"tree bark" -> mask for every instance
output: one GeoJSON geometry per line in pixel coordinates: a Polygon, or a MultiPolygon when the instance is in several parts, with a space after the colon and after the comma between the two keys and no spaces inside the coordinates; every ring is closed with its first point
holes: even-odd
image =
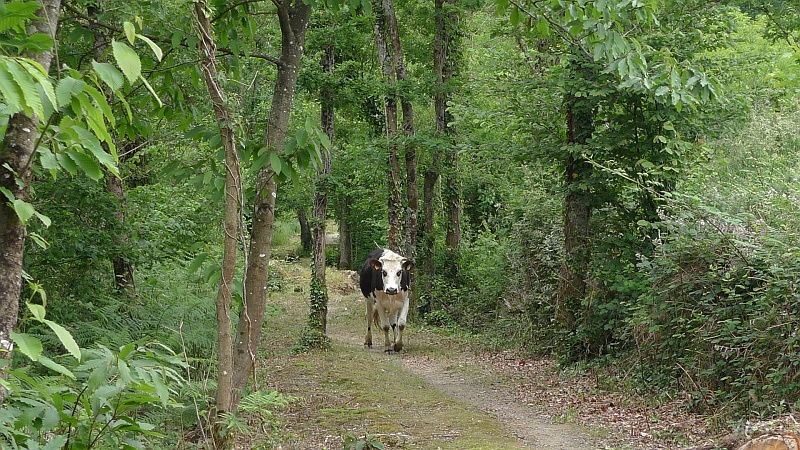
{"type": "MultiPolygon", "coordinates": [[[[114,285],[118,292],[125,292],[130,297],[136,297],[136,291],[133,272],[133,266],[123,253],[123,249],[130,245],[130,238],[124,230],[126,219],[125,206],[125,192],[123,179],[112,174],[107,174],[106,181],[106,191],[114,196],[119,202],[114,215],[120,226],[120,234],[114,237],[114,241],[118,248],[118,253],[111,256],[114,276],[114,285]]],[[[96,20],[91,20],[88,25],[94,36],[94,60],[100,62],[105,62],[105,56],[109,46],[107,30],[100,28],[96,19],[103,11],[102,6],[102,0],[97,0],[87,5],[87,15],[96,20]]],[[[118,163],[121,172],[123,162],[127,157],[128,152],[123,152],[118,163]]],[[[109,104],[113,104],[113,93],[109,92],[106,97],[109,104]]],[[[129,141],[126,146],[117,144],[117,148],[124,147],[134,148],[129,141]]],[[[103,141],[102,146],[108,152],[108,144],[103,141]]]]}
{"type": "MultiPolygon", "coordinates": [[[[259,171],[257,182],[252,219],[252,233],[249,249],[249,258],[245,269],[243,309],[239,319],[235,344],[233,386],[234,404],[237,406],[249,379],[254,374],[255,360],[260,339],[267,299],[267,284],[277,189],[274,170],[268,166],[259,171]]],[[[264,146],[272,151],[282,152],[286,136],[311,9],[311,5],[302,0],[275,2],[282,35],[281,54],[277,67],[277,73],[264,141],[264,146]]]]}
{"type": "Polygon", "coordinates": [[[434,68],[437,79],[437,87],[434,100],[436,119],[436,133],[446,144],[443,157],[444,167],[442,171],[444,185],[443,196],[446,218],[446,231],[445,242],[450,263],[447,267],[449,277],[454,277],[457,272],[457,263],[461,237],[461,203],[460,186],[458,180],[458,155],[455,143],[456,130],[452,124],[453,118],[447,106],[453,95],[451,86],[453,78],[458,76],[461,59],[459,32],[459,18],[456,0],[435,0],[434,68]]]}
{"type": "MultiPolygon", "coordinates": [[[[328,304],[328,296],[326,280],[326,225],[328,205],[328,177],[331,172],[331,158],[330,153],[323,150],[322,155],[322,163],[317,172],[317,180],[314,198],[313,213],[314,217],[313,236],[313,271],[311,285],[311,304],[309,320],[309,326],[315,331],[323,335],[326,333],[328,304]]],[[[325,83],[320,92],[321,109],[320,113],[322,129],[330,139],[332,149],[334,134],[334,110],[333,103],[335,94],[332,85],[325,83]]],[[[324,75],[332,76],[334,65],[334,46],[330,43],[322,57],[321,63],[324,75]]]]}
{"type": "Polygon", "coordinates": [[[241,202],[242,198],[241,175],[231,114],[225,102],[223,90],[217,80],[218,76],[216,58],[216,49],[211,22],[208,16],[208,4],[203,0],[195,2],[195,15],[199,31],[198,52],[200,56],[202,70],[224,148],[226,172],[223,257],[220,282],[216,300],[216,307],[218,350],[218,373],[215,403],[214,441],[216,448],[226,448],[230,446],[230,433],[222,433],[222,422],[218,419],[222,413],[235,412],[238,402],[234,403],[233,388],[233,341],[232,334],[231,305],[239,239],[241,202]]]}
{"type": "MultiPolygon", "coordinates": [[[[417,161],[415,145],[411,139],[405,139],[403,146],[405,153],[406,185],[406,200],[407,200],[404,232],[405,256],[413,261],[416,251],[419,208],[419,192],[417,170],[417,161]]],[[[402,82],[407,81],[407,75],[399,32],[399,28],[394,6],[393,0],[382,0],[386,30],[391,48],[391,59],[397,81],[402,82]]],[[[413,106],[407,96],[399,94],[402,113],[403,133],[406,138],[411,138],[415,134],[413,106]]]]}
{"type": "Polygon", "coordinates": [[[297,215],[300,228],[300,238],[302,250],[306,256],[312,249],[312,241],[313,241],[311,229],[307,216],[306,212],[305,207],[301,206],[297,206],[297,215]]]}
{"type": "Polygon", "coordinates": [[[398,116],[397,97],[395,92],[396,84],[396,77],[393,65],[393,57],[387,44],[386,38],[387,32],[387,13],[384,7],[384,3],[376,1],[374,8],[376,16],[374,30],[377,52],[381,64],[382,74],[388,86],[388,90],[384,100],[385,116],[385,135],[387,140],[388,154],[388,179],[387,183],[388,205],[387,212],[388,226],[387,247],[394,251],[400,252],[402,231],[401,226],[401,215],[402,211],[400,169],[397,138],[398,134],[398,116]]]}
{"type": "MultiPolygon", "coordinates": [[[[13,346],[10,340],[10,332],[16,330],[22,281],[23,259],[26,231],[25,226],[3,196],[0,202],[0,278],[0,359],[4,359],[10,363],[13,346]]],[[[39,134],[39,118],[35,116],[28,116],[23,113],[16,113],[9,118],[0,153],[0,188],[4,188],[17,199],[28,201],[32,174],[31,164],[39,134]]],[[[55,38],[60,8],[60,0],[41,0],[41,8],[35,13],[41,20],[31,22],[29,33],[43,33],[55,38]]],[[[53,56],[53,50],[48,50],[40,53],[25,52],[22,56],[38,62],[48,72],[53,56]]],[[[5,398],[5,390],[0,387],[0,406],[5,398]]],[[[6,377],[6,371],[0,371],[0,376],[6,377]]]]}
{"type": "MultiPolygon", "coordinates": [[[[556,320],[564,330],[571,330],[575,324],[575,316],[579,303],[586,293],[588,268],[590,255],[588,238],[591,213],[590,193],[584,187],[592,172],[592,167],[581,154],[581,147],[585,146],[592,133],[593,127],[593,107],[587,100],[568,93],[565,99],[567,142],[572,149],[565,163],[564,245],[564,262],[560,270],[559,282],[556,298],[556,320]]],[[[578,66],[574,73],[579,73],[580,69],[578,66]]]]}
{"type": "Polygon", "coordinates": [[[109,174],[106,179],[106,190],[117,198],[119,203],[114,213],[115,218],[119,222],[121,230],[119,235],[115,236],[115,242],[119,249],[119,254],[112,256],[112,262],[114,274],[115,286],[118,291],[126,293],[130,297],[136,297],[136,289],[135,285],[133,264],[124,256],[123,249],[130,245],[130,241],[129,236],[125,233],[124,228],[126,221],[126,201],[123,182],[122,178],[109,174]]]}
{"type": "Polygon", "coordinates": [[[352,266],[352,238],[349,223],[349,198],[345,197],[339,208],[339,218],[338,222],[339,230],[339,257],[338,268],[341,270],[351,270],[352,266]]]}

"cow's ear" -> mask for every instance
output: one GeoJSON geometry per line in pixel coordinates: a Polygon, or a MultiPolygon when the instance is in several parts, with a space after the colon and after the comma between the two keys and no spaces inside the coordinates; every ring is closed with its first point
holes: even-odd
{"type": "Polygon", "coordinates": [[[405,260],[402,265],[403,269],[409,271],[413,269],[414,265],[414,263],[413,262],[409,260],[405,260]]]}
{"type": "Polygon", "coordinates": [[[374,259],[370,261],[370,264],[374,269],[379,271],[382,270],[382,264],[379,260],[375,259],[374,259]]]}

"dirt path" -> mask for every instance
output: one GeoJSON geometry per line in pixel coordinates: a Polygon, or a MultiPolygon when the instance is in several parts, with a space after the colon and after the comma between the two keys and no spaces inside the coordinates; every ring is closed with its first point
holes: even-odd
{"type": "MultiPolygon", "coordinates": [[[[400,359],[404,369],[422,378],[430,387],[459,402],[467,404],[495,419],[509,435],[519,440],[522,448],[588,450],[597,448],[596,442],[576,426],[554,423],[546,413],[524,404],[512,394],[513,389],[496,377],[489,366],[473,359],[466,353],[459,353],[455,347],[448,347],[451,352],[433,357],[415,352],[415,345],[418,349],[437,344],[432,341],[437,338],[429,333],[409,330],[408,347],[402,354],[388,356],[400,359]]],[[[336,321],[329,328],[329,337],[344,345],[357,346],[362,344],[358,329],[351,329],[350,324],[343,321],[336,321]]],[[[329,312],[330,317],[345,317],[354,307],[353,300],[334,296],[330,301],[329,312]]],[[[363,349],[365,352],[381,354],[381,349],[363,349]]],[[[356,299],[355,310],[360,306],[361,299],[356,299]]],[[[382,337],[375,338],[381,341],[382,337]]]]}
{"type": "Polygon", "coordinates": [[[410,356],[403,359],[404,367],[421,376],[432,386],[452,397],[469,404],[492,416],[504,425],[507,430],[523,442],[525,446],[538,449],[590,449],[597,448],[595,442],[575,426],[553,423],[549,415],[523,404],[509,392],[506,386],[486,386],[469,381],[463,374],[448,370],[439,363],[426,358],[410,356]]]}
{"type": "Polygon", "coordinates": [[[287,264],[283,269],[286,282],[280,298],[275,298],[276,313],[268,319],[265,328],[267,349],[260,378],[269,380],[269,387],[296,397],[286,410],[278,413],[283,425],[280,438],[274,438],[273,449],[341,449],[342,436],[351,434],[357,437],[374,436],[389,449],[461,450],[470,449],[567,449],[586,450],[609,447],[600,444],[599,433],[589,433],[575,424],[556,424],[546,413],[516,396],[514,381],[498,372],[496,367],[476,357],[467,340],[461,340],[413,325],[407,329],[407,349],[399,354],[386,355],[379,348],[363,349],[363,300],[347,274],[334,271],[328,275],[329,293],[328,334],[332,341],[332,351],[293,354],[287,350],[297,342],[307,313],[307,302],[297,287],[306,276],[307,264],[287,264]]]}

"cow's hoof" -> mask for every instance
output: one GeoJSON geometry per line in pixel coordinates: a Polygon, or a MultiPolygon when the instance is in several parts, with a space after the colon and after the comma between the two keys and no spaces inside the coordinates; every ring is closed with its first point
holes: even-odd
{"type": "Polygon", "coordinates": [[[394,350],[390,348],[389,349],[385,349],[383,353],[390,354],[394,353],[394,350]]]}
{"type": "Polygon", "coordinates": [[[394,350],[395,352],[399,352],[403,349],[403,345],[401,344],[395,344],[394,346],[394,350]]]}
{"type": "Polygon", "coordinates": [[[370,350],[373,346],[372,343],[364,343],[364,347],[366,348],[370,348],[370,350]]]}

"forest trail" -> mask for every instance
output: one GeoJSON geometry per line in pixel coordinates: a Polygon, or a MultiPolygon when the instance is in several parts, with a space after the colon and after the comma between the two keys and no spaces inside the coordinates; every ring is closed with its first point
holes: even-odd
{"type": "Polygon", "coordinates": [[[443,335],[414,323],[407,328],[407,349],[398,354],[385,354],[381,348],[363,349],[364,318],[363,299],[352,278],[352,273],[328,270],[329,297],[328,334],[332,341],[332,350],[292,353],[308,313],[308,302],[305,297],[308,264],[303,260],[292,263],[279,263],[279,272],[283,281],[280,291],[270,296],[274,314],[267,318],[259,376],[268,387],[298,398],[277,414],[284,426],[273,440],[274,449],[341,449],[343,435],[352,434],[360,438],[369,434],[380,440],[388,449],[564,449],[587,450],[608,447],[600,443],[601,431],[590,432],[574,424],[555,423],[548,414],[514,395],[513,380],[478,358],[469,340],[443,335]]]}

